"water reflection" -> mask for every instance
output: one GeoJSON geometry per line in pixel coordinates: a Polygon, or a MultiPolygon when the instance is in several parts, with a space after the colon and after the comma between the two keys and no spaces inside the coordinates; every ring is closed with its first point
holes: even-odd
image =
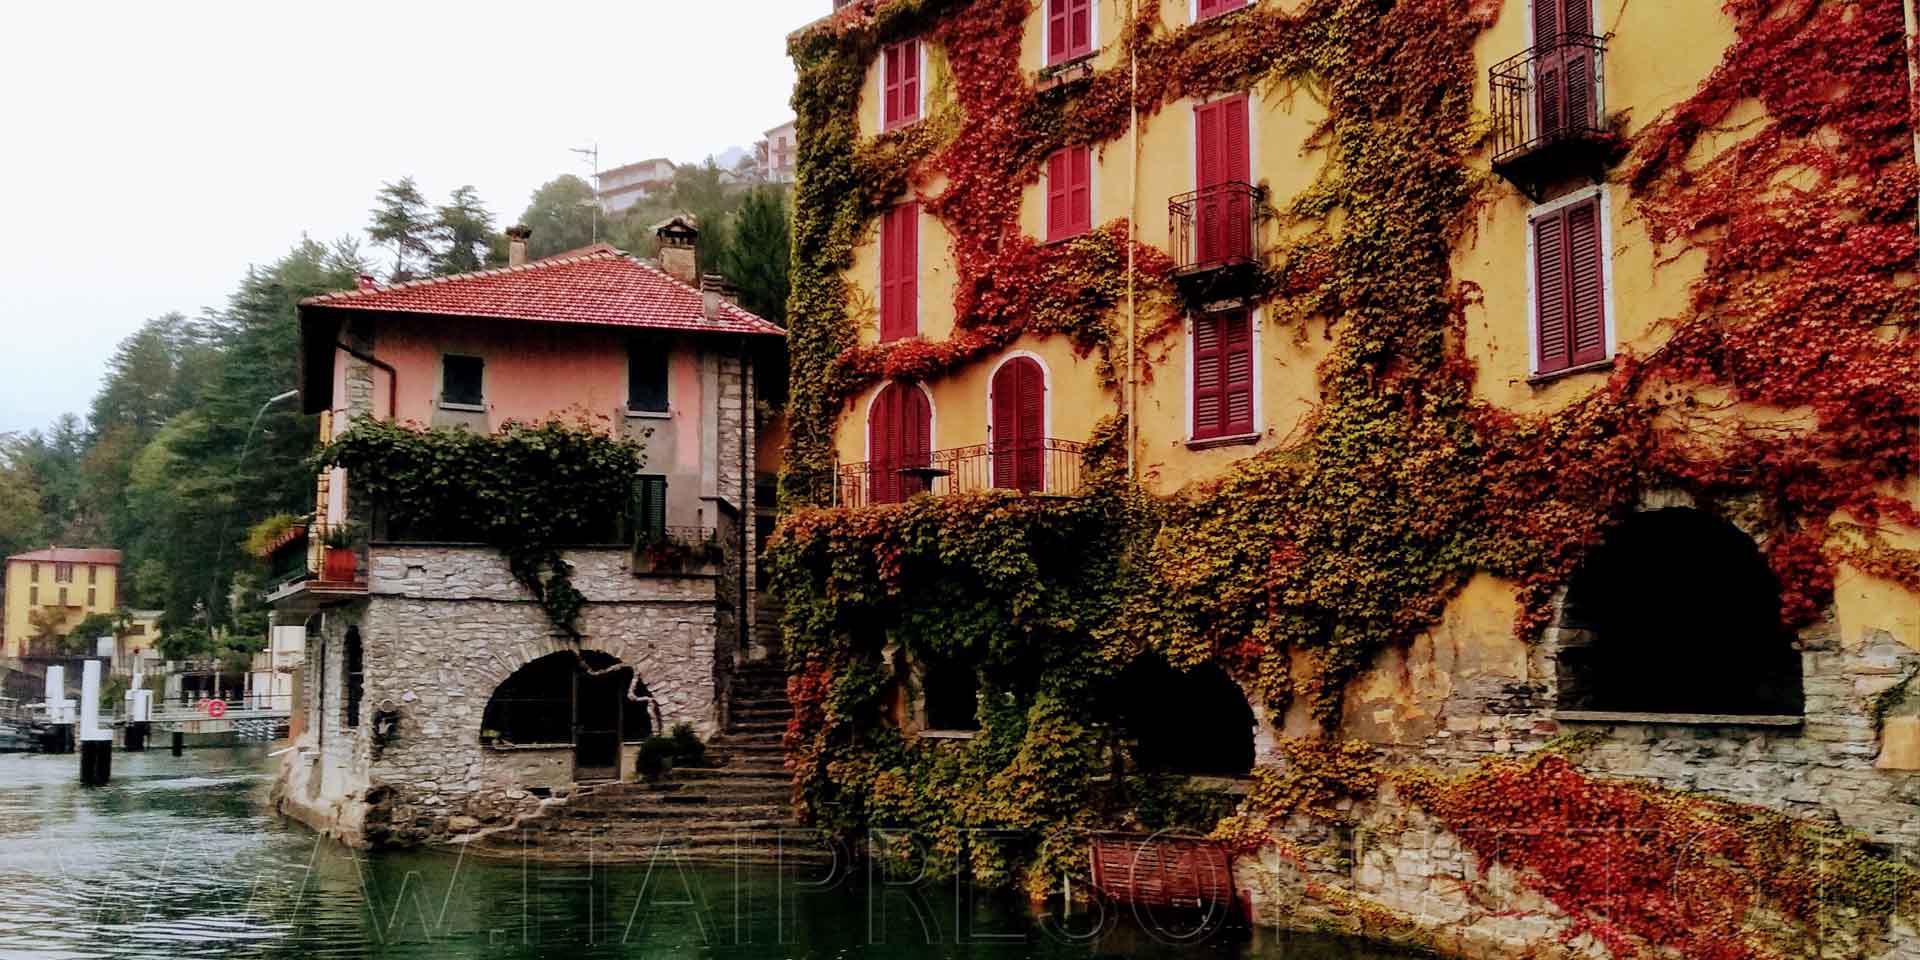
{"type": "Polygon", "coordinates": [[[0,754],[0,941],[0,957],[150,957],[189,952],[196,957],[567,958],[622,957],[807,958],[975,957],[1286,958],[1290,960],[1393,960],[1407,955],[1345,940],[1279,936],[1266,932],[1208,936],[1199,944],[1173,945],[1129,917],[1102,917],[1097,911],[1035,917],[1022,902],[941,887],[823,886],[818,865],[733,870],[692,867],[666,856],[650,866],[566,867],[415,852],[365,856],[265,813],[271,765],[264,747],[115,755],[113,784],[92,791],[78,787],[76,758],[0,754]]]}

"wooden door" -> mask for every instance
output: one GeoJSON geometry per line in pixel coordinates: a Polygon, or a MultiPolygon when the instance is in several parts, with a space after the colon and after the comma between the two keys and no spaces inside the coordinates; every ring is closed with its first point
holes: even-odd
{"type": "Polygon", "coordinates": [[[1538,139],[1550,140],[1576,132],[1598,129],[1594,52],[1589,40],[1594,29],[1590,0],[1533,0],[1533,25],[1536,54],[1535,80],[1538,139]]]}
{"type": "Polygon", "coordinates": [[[875,400],[869,416],[868,502],[878,504],[900,502],[927,489],[927,477],[921,472],[931,464],[931,408],[925,393],[916,384],[893,382],[885,386],[875,400]]]}
{"type": "Polygon", "coordinates": [[[1250,180],[1250,157],[1247,96],[1238,95],[1196,107],[1196,265],[1211,265],[1243,259],[1251,254],[1250,199],[1246,185],[1250,180]]]}
{"type": "Polygon", "coordinates": [[[573,704],[574,718],[574,778],[576,782],[619,779],[622,736],[623,693],[626,674],[621,671],[599,676],[588,675],[583,669],[574,672],[573,704]]]}
{"type": "Polygon", "coordinates": [[[1041,491],[1045,486],[1044,433],[1044,379],[1039,364],[1029,357],[1016,357],[1001,366],[995,373],[990,390],[993,487],[1031,492],[1041,491]]]}

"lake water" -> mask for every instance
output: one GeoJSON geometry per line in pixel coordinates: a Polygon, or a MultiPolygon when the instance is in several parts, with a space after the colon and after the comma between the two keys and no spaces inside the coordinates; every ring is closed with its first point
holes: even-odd
{"type": "Polygon", "coordinates": [[[114,755],[112,784],[98,789],[78,786],[78,756],[0,755],[0,957],[357,958],[711,957],[716,958],[1187,958],[1319,960],[1403,960],[1411,955],[1354,941],[1252,931],[1191,934],[1182,923],[1144,924],[1132,916],[1034,914],[1022,900],[971,894],[944,886],[907,888],[817,883],[819,868],[695,869],[669,859],[654,865],[586,868],[471,859],[436,853],[357,853],[272,815],[265,806],[274,763],[262,747],[114,755]]]}

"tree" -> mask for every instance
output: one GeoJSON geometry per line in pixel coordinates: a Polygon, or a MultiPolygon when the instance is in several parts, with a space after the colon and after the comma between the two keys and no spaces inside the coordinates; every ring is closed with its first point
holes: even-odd
{"type": "Polygon", "coordinates": [[[439,249],[430,257],[434,275],[447,275],[481,270],[491,258],[494,236],[492,217],[481,202],[474,187],[467,185],[454,190],[447,204],[437,208],[433,234],[439,249]]]}
{"type": "MultiPolygon", "coordinates": [[[[719,270],[740,292],[742,305],[756,314],[784,326],[786,301],[789,289],[789,223],[783,193],[778,187],[761,187],[748,193],[732,219],[730,235],[716,257],[719,270]]],[[[707,247],[707,238],[703,235],[700,246],[707,247]]]]}
{"type": "Polygon", "coordinates": [[[110,613],[102,612],[91,613],[73,626],[66,635],[65,649],[69,654],[85,656],[93,654],[96,642],[100,637],[112,637],[118,639],[126,635],[131,623],[131,614],[123,608],[110,613]]]}
{"type": "Polygon", "coordinates": [[[435,224],[427,202],[409,175],[396,182],[384,183],[376,198],[376,205],[370,213],[368,234],[375,242],[390,247],[394,256],[393,281],[409,279],[413,274],[408,264],[417,262],[423,269],[432,261],[435,224]]]}
{"type": "Polygon", "coordinates": [[[580,177],[568,174],[556,178],[537,188],[519,222],[531,228],[533,232],[528,244],[529,258],[541,258],[590,245],[596,232],[597,201],[592,187],[580,177]]]}

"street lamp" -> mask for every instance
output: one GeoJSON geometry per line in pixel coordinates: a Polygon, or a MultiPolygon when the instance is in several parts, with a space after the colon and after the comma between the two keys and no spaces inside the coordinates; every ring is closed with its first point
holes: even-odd
{"type": "MultiPolygon", "coordinates": [[[[221,565],[224,558],[224,549],[230,525],[231,511],[227,511],[223,516],[220,536],[217,541],[215,562],[211,573],[207,613],[207,625],[210,637],[214,626],[213,618],[219,589],[221,565]]],[[[261,404],[252,420],[234,469],[236,477],[240,474],[253,437],[264,414],[271,406],[298,396],[298,390],[288,390],[270,397],[261,404]]]]}

